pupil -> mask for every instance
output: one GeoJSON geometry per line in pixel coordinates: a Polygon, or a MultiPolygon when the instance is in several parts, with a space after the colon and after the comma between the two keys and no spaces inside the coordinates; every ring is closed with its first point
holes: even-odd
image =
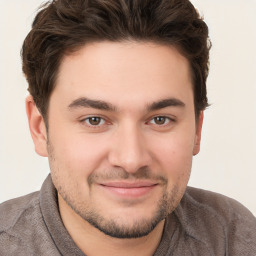
{"type": "Polygon", "coordinates": [[[91,125],[98,125],[100,122],[100,118],[98,117],[91,117],[89,120],[91,125]]]}
{"type": "Polygon", "coordinates": [[[165,123],[165,117],[156,117],[155,119],[155,123],[158,124],[162,125],[163,124],[165,123]]]}

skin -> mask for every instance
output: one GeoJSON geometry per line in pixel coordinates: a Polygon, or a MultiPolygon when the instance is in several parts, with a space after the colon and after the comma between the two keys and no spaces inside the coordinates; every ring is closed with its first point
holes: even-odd
{"type": "Polygon", "coordinates": [[[73,239],[83,252],[89,255],[100,255],[104,247],[104,255],[152,255],[160,242],[164,225],[164,218],[177,207],[185,191],[189,179],[193,155],[199,153],[203,112],[196,123],[195,116],[192,81],[188,61],[175,48],[158,44],[142,42],[98,42],[88,44],[72,55],[65,56],[61,64],[55,88],[50,98],[48,113],[48,133],[46,132],[45,123],[31,96],[27,97],[26,104],[31,134],[38,154],[48,157],[53,181],[58,191],[60,212],[63,222],[73,239]],[[154,230],[149,228],[154,223],[154,230]]]}

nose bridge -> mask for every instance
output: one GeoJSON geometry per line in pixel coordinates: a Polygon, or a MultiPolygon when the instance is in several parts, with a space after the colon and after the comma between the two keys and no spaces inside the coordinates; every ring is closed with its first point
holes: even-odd
{"type": "Polygon", "coordinates": [[[132,173],[136,172],[139,168],[148,166],[150,162],[150,155],[145,142],[145,136],[143,136],[143,132],[139,125],[135,124],[131,122],[127,122],[124,124],[119,126],[115,134],[113,139],[113,143],[109,155],[109,160],[111,165],[125,169],[128,172],[132,173]]]}

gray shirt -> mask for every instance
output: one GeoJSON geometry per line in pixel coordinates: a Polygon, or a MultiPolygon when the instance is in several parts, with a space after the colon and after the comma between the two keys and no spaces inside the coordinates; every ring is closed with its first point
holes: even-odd
{"type": "MultiPolygon", "coordinates": [[[[159,256],[173,255],[174,256],[188,256],[192,255],[201,256],[225,256],[256,256],[256,219],[249,211],[236,201],[221,195],[207,191],[188,187],[186,192],[181,202],[174,212],[167,217],[162,238],[160,243],[154,255],[159,256]]],[[[57,194],[49,175],[42,186],[40,192],[36,192],[19,198],[10,200],[0,205],[0,256],[5,256],[56,255],[76,255],[80,256],[84,255],[76,245],[63,225],[58,209],[57,194]]]]}

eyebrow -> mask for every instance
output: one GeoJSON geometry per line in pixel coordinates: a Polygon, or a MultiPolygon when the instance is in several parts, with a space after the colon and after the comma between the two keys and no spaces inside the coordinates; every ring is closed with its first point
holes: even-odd
{"type": "MultiPolygon", "coordinates": [[[[89,99],[84,97],[81,97],[71,102],[68,107],[71,111],[73,109],[82,107],[87,108],[93,108],[101,110],[112,111],[117,111],[117,108],[113,105],[104,101],[98,100],[89,99]]],[[[169,99],[165,99],[158,101],[152,103],[147,106],[147,111],[153,111],[161,109],[168,107],[184,107],[185,103],[180,100],[176,98],[167,98],[169,99]]]]}
{"type": "Polygon", "coordinates": [[[73,101],[68,107],[70,110],[73,109],[81,107],[89,108],[93,108],[101,110],[112,111],[116,111],[116,107],[111,104],[108,103],[100,100],[94,100],[83,97],[82,97],[73,101]]]}
{"type": "Polygon", "coordinates": [[[180,100],[176,98],[167,98],[169,99],[165,99],[155,102],[154,102],[147,107],[148,111],[153,111],[161,109],[168,107],[185,107],[185,103],[180,100]]]}

